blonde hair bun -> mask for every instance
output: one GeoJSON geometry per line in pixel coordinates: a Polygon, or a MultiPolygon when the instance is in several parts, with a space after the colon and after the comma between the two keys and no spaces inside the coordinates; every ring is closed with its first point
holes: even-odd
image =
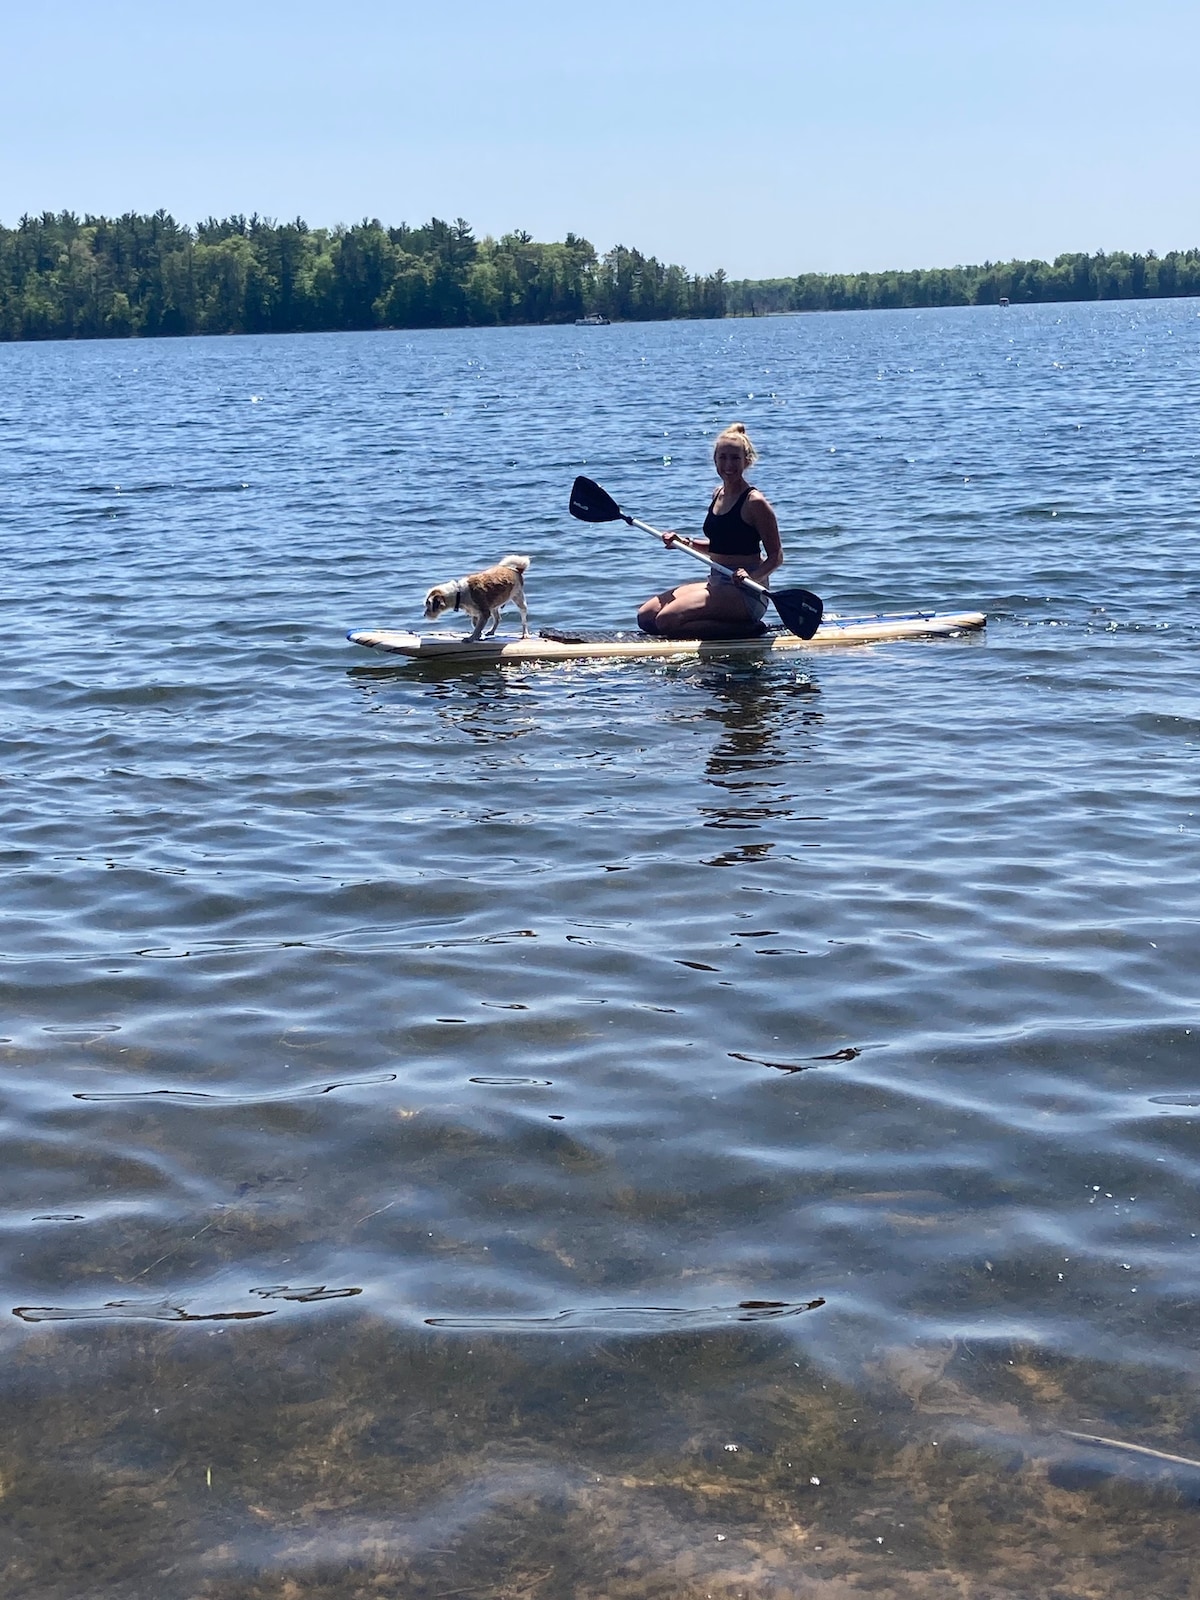
{"type": "Polygon", "coordinates": [[[731,424],[720,433],[714,443],[714,451],[723,444],[737,444],[743,449],[747,468],[758,459],[758,453],[746,430],[744,423],[739,421],[731,424]]]}

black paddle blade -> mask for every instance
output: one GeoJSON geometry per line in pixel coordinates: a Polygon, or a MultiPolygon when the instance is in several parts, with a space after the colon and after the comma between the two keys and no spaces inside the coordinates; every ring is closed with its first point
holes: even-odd
{"type": "Polygon", "coordinates": [[[806,640],[812,638],[820,625],[823,613],[823,602],[816,594],[801,588],[787,588],[770,591],[770,598],[786,628],[806,640]]]}
{"type": "Polygon", "coordinates": [[[569,501],[569,510],[571,515],[585,522],[599,523],[621,520],[623,515],[618,505],[602,487],[586,477],[579,476],[574,480],[569,501]]]}

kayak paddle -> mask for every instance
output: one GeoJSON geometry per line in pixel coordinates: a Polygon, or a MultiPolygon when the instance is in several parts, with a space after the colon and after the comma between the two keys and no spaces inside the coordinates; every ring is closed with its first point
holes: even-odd
{"type": "MultiPolygon", "coordinates": [[[[763,596],[775,607],[784,626],[802,639],[811,639],[820,625],[824,604],[817,595],[803,588],[783,588],[774,590],[747,578],[743,586],[763,596]]],[[[620,520],[660,539],[664,537],[661,531],[625,513],[602,487],[586,477],[580,476],[573,482],[568,509],[574,517],[585,522],[600,523],[620,520]]],[[[677,546],[726,576],[733,577],[732,571],[679,539],[677,546]]]]}

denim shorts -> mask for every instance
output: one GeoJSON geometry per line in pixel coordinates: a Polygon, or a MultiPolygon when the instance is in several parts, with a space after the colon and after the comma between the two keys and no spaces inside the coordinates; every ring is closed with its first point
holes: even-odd
{"type": "Polygon", "coordinates": [[[766,596],[743,585],[737,585],[732,578],[712,568],[710,572],[709,584],[713,586],[732,586],[736,588],[750,620],[754,622],[761,622],[767,611],[769,602],[766,596]]]}

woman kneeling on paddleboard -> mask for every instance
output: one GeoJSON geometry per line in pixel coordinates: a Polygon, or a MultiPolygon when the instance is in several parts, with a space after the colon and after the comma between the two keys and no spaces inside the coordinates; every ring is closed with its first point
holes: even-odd
{"type": "Polygon", "coordinates": [[[743,636],[761,631],[761,621],[767,609],[767,599],[742,586],[747,578],[766,585],[771,574],[782,565],[783,557],[776,515],[765,496],[746,481],[745,474],[758,455],[742,423],[734,423],[716,438],[713,462],[721,481],[704,520],[702,540],[684,540],[672,530],[663,535],[664,545],[683,544],[708,555],[734,573],[731,578],[713,569],[708,581],[678,585],[647,600],[638,611],[638,627],[648,633],[680,638],[715,639],[743,636]]]}

